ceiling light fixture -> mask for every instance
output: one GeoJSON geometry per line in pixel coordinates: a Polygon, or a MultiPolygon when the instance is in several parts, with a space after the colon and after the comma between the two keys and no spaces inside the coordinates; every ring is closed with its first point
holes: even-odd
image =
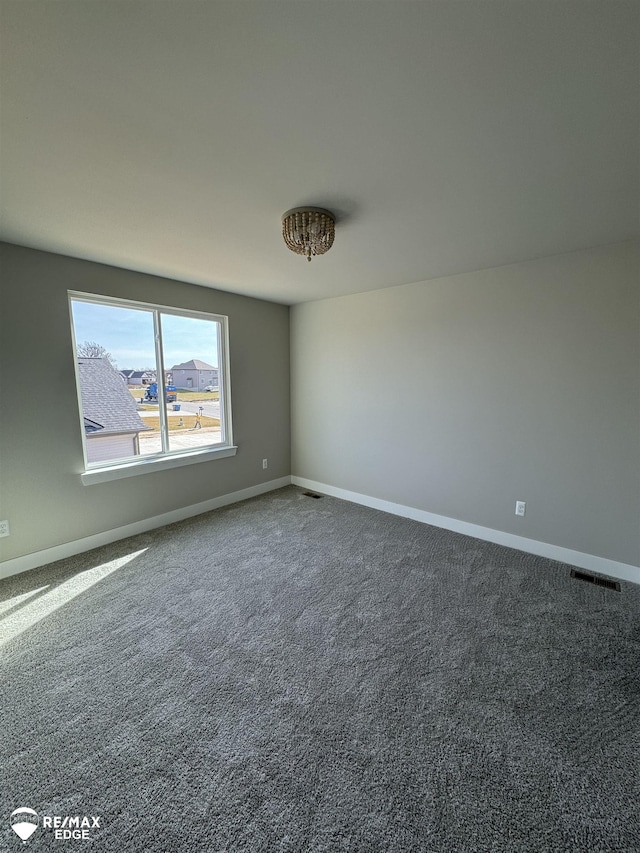
{"type": "Polygon", "coordinates": [[[302,207],[289,210],[282,216],[282,231],[284,240],[288,248],[295,253],[305,255],[310,263],[312,256],[324,254],[330,249],[334,242],[335,230],[335,216],[328,210],[315,207],[302,207]]]}

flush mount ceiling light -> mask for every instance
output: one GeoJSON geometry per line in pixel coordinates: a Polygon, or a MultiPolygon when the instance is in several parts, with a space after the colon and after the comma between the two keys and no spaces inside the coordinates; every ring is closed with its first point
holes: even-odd
{"type": "Polygon", "coordinates": [[[334,242],[335,230],[335,217],[331,212],[325,209],[314,207],[301,207],[289,210],[282,216],[282,231],[284,240],[289,249],[298,254],[306,256],[309,263],[312,256],[324,254],[330,249],[334,242]]]}

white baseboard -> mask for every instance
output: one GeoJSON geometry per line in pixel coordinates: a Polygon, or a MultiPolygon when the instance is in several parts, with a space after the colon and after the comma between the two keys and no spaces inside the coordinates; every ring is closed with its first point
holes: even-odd
{"type": "Polygon", "coordinates": [[[292,484],[362,505],[540,556],[619,579],[640,584],[640,567],[630,565],[470,523],[350,491],[296,476],[286,476],[277,479],[117,528],[0,563],[0,579],[51,563],[103,545],[179,521],[292,484]]]}
{"type": "Polygon", "coordinates": [[[544,557],[618,579],[640,584],[640,567],[622,563],[604,558],[527,538],[455,519],[438,515],[411,507],[364,495],[292,475],[290,483],[304,488],[390,513],[529,553],[544,557]]]}
{"type": "Polygon", "coordinates": [[[77,540],[23,556],[0,562],[0,579],[45,565],[107,544],[213,510],[226,505],[246,500],[264,493],[281,488],[291,483],[291,478],[286,476],[277,479],[159,515],[77,540]]]}

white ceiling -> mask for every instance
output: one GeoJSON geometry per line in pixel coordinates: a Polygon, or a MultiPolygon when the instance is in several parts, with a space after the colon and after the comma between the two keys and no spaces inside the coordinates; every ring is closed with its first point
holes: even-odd
{"type": "Polygon", "coordinates": [[[8,241],[287,303],[381,288],[625,240],[639,234],[639,85],[640,3],[611,0],[438,0],[318,0],[312,3],[299,0],[127,0],[2,0],[1,238],[8,241]],[[286,250],[279,231],[282,212],[303,203],[331,208],[340,216],[333,250],[310,263],[286,250]]]}

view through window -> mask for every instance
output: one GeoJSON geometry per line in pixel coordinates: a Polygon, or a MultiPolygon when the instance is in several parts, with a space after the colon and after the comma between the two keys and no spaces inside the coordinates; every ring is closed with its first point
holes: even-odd
{"type": "Polygon", "coordinates": [[[70,301],[87,467],[134,459],[140,456],[159,456],[208,447],[223,446],[230,443],[228,392],[225,386],[226,317],[83,295],[71,294],[70,301]]]}

